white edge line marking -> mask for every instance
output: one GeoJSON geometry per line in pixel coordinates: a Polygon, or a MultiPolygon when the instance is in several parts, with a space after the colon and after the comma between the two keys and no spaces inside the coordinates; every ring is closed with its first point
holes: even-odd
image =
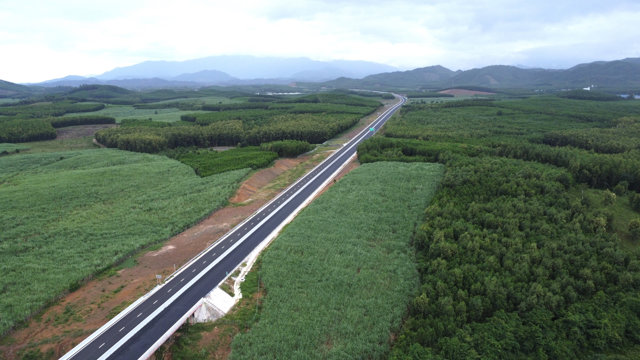
{"type": "MultiPolygon", "coordinates": [[[[280,196],[295,187],[299,187],[299,183],[330,160],[332,156],[330,156],[317,165],[304,176],[300,178],[256,211],[256,212],[234,227],[215,243],[206,248],[188,262],[184,264],[175,272],[168,277],[163,284],[157,286],[148,293],[141,297],[113,318],[99,329],[69,351],[59,360],[68,360],[111,327],[122,318],[127,315],[145,300],[151,296],[177,275],[188,268],[189,266],[207,253],[210,249],[214,248],[218,245],[225,239],[235,233],[257,214],[271,206],[275,207],[274,202],[280,199],[280,196]]],[[[368,125],[350,141],[346,143],[339,149],[334,152],[334,154],[338,153],[355,140],[359,141],[360,136],[367,133],[372,126],[375,128],[381,120],[397,110],[401,106],[406,102],[406,98],[400,96],[400,101],[385,111],[375,119],[372,123],[368,125]]],[[[212,264],[217,264],[218,260],[223,258],[229,251],[241,243],[242,239],[227,251],[212,264]]],[[[270,217],[272,211],[260,224],[270,217]]],[[[181,294],[181,292],[177,292],[174,296],[181,294]]],[[[134,330],[140,326],[139,324],[134,330]]],[[[190,286],[188,282],[187,286],[190,286]]]]}
{"type": "Polygon", "coordinates": [[[189,316],[190,316],[196,311],[198,307],[202,305],[205,299],[201,299],[187,312],[162,336],[138,359],[146,359],[150,358],[153,353],[187,320],[189,316]]]}

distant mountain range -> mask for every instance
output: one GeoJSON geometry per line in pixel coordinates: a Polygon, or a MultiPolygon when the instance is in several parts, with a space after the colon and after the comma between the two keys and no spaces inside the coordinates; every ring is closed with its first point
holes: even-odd
{"type": "Polygon", "coordinates": [[[387,65],[361,61],[337,61],[323,62],[300,58],[263,58],[247,56],[219,56],[179,62],[151,61],[127,67],[117,68],[95,77],[90,78],[71,76],[28,86],[15,84],[0,80],[0,97],[23,97],[31,94],[64,91],[63,87],[75,87],[85,84],[112,85],[134,90],[169,88],[199,88],[212,85],[233,85],[290,84],[296,82],[298,86],[312,88],[334,88],[408,91],[419,90],[434,90],[458,87],[481,87],[495,89],[536,89],[545,90],[582,88],[594,85],[604,91],[640,91],[640,58],[630,58],[612,61],[601,61],[577,65],[566,70],[526,68],[498,65],[463,71],[453,71],[440,65],[399,72],[387,65]]]}
{"type": "Polygon", "coordinates": [[[340,77],[360,78],[373,74],[392,71],[397,69],[387,65],[372,62],[339,60],[333,61],[317,61],[304,58],[289,58],[238,56],[215,56],[183,61],[148,61],[130,66],[117,68],[91,78],[72,76],[46,81],[35,85],[50,87],[59,86],[78,86],[84,84],[100,84],[120,86],[132,89],[142,89],[168,87],[199,87],[213,85],[284,84],[301,81],[316,82],[331,80],[340,77]]]}
{"type": "Polygon", "coordinates": [[[438,89],[456,87],[472,86],[496,89],[518,88],[535,89],[566,89],[587,87],[593,85],[602,89],[640,89],[640,58],[628,58],[623,60],[609,61],[602,61],[578,65],[566,70],[546,69],[525,69],[513,66],[497,65],[463,71],[453,71],[441,66],[432,66],[406,71],[401,71],[371,75],[360,79],[341,78],[323,83],[325,87],[346,88],[387,89],[406,89],[410,90],[423,89],[438,89]]]}

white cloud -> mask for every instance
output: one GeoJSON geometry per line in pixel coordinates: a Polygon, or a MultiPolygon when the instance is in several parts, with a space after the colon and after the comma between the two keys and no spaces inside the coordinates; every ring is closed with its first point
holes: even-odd
{"type": "Polygon", "coordinates": [[[340,0],[335,1],[241,0],[236,2],[195,0],[171,1],[98,0],[89,2],[78,0],[8,2],[0,0],[0,79],[19,82],[38,81],[70,74],[83,75],[101,73],[117,66],[123,66],[146,60],[180,60],[220,54],[240,54],[284,56],[304,56],[321,60],[336,59],[371,60],[407,68],[439,64],[455,69],[477,67],[496,63],[550,66],[569,66],[582,61],[640,56],[640,30],[636,25],[640,12],[640,4],[634,1],[608,1],[582,0],[578,6],[572,1],[538,1],[482,0],[473,2],[458,0],[424,2],[420,0],[388,1],[340,0]]]}

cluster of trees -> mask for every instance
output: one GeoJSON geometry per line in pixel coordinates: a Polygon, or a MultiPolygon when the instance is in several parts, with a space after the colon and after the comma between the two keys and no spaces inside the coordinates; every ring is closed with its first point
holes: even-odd
{"type": "Polygon", "coordinates": [[[168,122],[154,121],[150,119],[140,119],[130,118],[128,119],[122,119],[120,122],[120,127],[155,127],[159,128],[184,125],[189,124],[184,122],[168,122]]]}
{"type": "Polygon", "coordinates": [[[393,349],[391,358],[575,358],[615,352],[625,359],[624,353],[640,341],[640,263],[637,243],[640,239],[640,152],[634,145],[640,142],[637,132],[629,130],[636,122],[616,116],[636,115],[639,109],[628,102],[608,102],[606,106],[583,101],[585,109],[573,113],[573,109],[581,107],[576,100],[556,99],[548,102],[537,98],[514,101],[498,101],[480,106],[444,107],[440,105],[407,107],[383,129],[384,136],[367,140],[357,149],[360,161],[434,161],[446,164],[446,173],[436,198],[426,210],[424,221],[416,230],[414,241],[422,283],[411,304],[408,317],[393,349]],[[605,144],[613,146],[620,137],[620,152],[606,151],[605,144]],[[622,239],[632,240],[633,247],[622,246],[622,239]],[[596,136],[603,128],[605,134],[600,140],[596,136]]]}
{"type": "Polygon", "coordinates": [[[104,123],[112,123],[116,121],[112,118],[108,119],[104,117],[86,116],[65,118],[59,117],[68,113],[77,113],[97,111],[102,109],[106,106],[101,103],[79,103],[68,101],[33,103],[30,101],[24,101],[17,104],[11,104],[4,106],[0,106],[0,142],[24,142],[55,139],[56,135],[55,128],[73,125],[104,123]]]}
{"type": "MultiPolygon", "coordinates": [[[[313,103],[273,103],[268,105],[266,109],[246,107],[231,108],[223,110],[212,112],[185,114],[181,116],[181,121],[193,122],[200,125],[206,125],[217,121],[241,119],[245,125],[249,128],[269,123],[276,118],[282,118],[283,115],[304,114],[324,114],[328,115],[349,114],[365,116],[373,112],[378,107],[368,107],[354,106],[339,104],[313,103]]],[[[223,104],[214,106],[223,106],[223,104]]],[[[235,104],[226,104],[229,105],[237,105],[235,104]]]]}
{"type": "Polygon", "coordinates": [[[469,156],[477,156],[491,151],[489,147],[456,143],[426,141],[407,139],[400,139],[388,137],[374,137],[358,145],[358,158],[360,162],[365,163],[380,161],[423,162],[443,162],[453,154],[461,154],[469,156]]]}
{"type": "Polygon", "coordinates": [[[615,127],[607,128],[576,129],[550,132],[543,135],[543,143],[552,146],[572,146],[587,150],[593,150],[599,153],[611,153],[609,154],[622,153],[634,149],[640,149],[640,143],[638,140],[640,137],[640,118],[634,117],[626,117],[615,121],[615,127]]]}
{"type": "Polygon", "coordinates": [[[260,149],[266,151],[271,151],[277,153],[281,157],[295,157],[311,150],[315,147],[309,143],[305,141],[293,140],[282,140],[260,144],[260,149]]]}
{"type": "Polygon", "coordinates": [[[162,127],[132,126],[99,130],[95,135],[96,140],[107,147],[131,151],[152,153],[167,149],[171,149],[179,147],[201,147],[224,146],[234,146],[243,141],[244,133],[242,122],[238,120],[216,122],[206,126],[168,126],[162,127]]]}
{"type": "Polygon", "coordinates": [[[295,103],[321,103],[340,104],[352,106],[372,107],[376,108],[379,106],[379,102],[373,99],[369,99],[361,96],[355,96],[347,95],[337,92],[331,92],[327,93],[319,93],[307,95],[292,99],[286,100],[286,102],[295,103]]]}
{"type": "Polygon", "coordinates": [[[374,111],[380,103],[374,100],[337,94],[318,94],[293,99],[286,102],[268,103],[264,102],[232,104],[221,104],[218,111],[183,115],[181,125],[191,122],[194,126],[164,126],[157,128],[149,126],[145,123],[133,122],[119,128],[102,130],[96,133],[96,140],[108,147],[116,147],[124,150],[150,152],[181,147],[195,147],[253,145],[282,140],[296,140],[314,144],[323,142],[356,124],[362,117],[374,111]],[[135,137],[141,137],[138,142],[135,137]]]}
{"type": "Polygon", "coordinates": [[[622,100],[622,98],[615,95],[597,91],[591,91],[579,89],[579,90],[566,91],[558,94],[558,96],[564,98],[581,100],[604,101],[615,101],[622,100]]]}
{"type": "Polygon", "coordinates": [[[13,104],[6,106],[0,106],[0,115],[18,118],[43,118],[61,116],[68,113],[72,113],[91,112],[101,110],[106,106],[102,103],[80,103],[66,100],[68,101],[64,101],[35,103],[32,104],[28,102],[25,103],[13,104]]]}
{"type": "Polygon", "coordinates": [[[37,118],[13,119],[0,121],[0,142],[8,142],[13,143],[35,141],[48,140],[57,138],[55,128],[77,125],[96,124],[111,124],[116,122],[114,118],[99,116],[81,116],[79,117],[37,118]]]}
{"type": "Polygon", "coordinates": [[[404,95],[409,98],[437,98],[450,97],[454,97],[454,95],[450,94],[435,92],[410,92],[404,95]]]}
{"type": "Polygon", "coordinates": [[[57,128],[78,125],[109,124],[116,124],[115,118],[106,116],[94,115],[87,115],[85,116],[63,117],[49,119],[52,127],[57,128]]]}
{"type": "Polygon", "coordinates": [[[45,119],[14,119],[10,120],[0,121],[0,143],[4,142],[8,142],[12,143],[34,141],[56,139],[56,132],[50,122],[45,119]]]}
{"type": "Polygon", "coordinates": [[[226,111],[231,110],[254,109],[261,109],[265,110],[269,108],[269,103],[265,102],[244,102],[240,103],[216,104],[204,104],[201,106],[201,110],[208,111],[226,111]]]}
{"type": "Polygon", "coordinates": [[[496,146],[496,154],[502,156],[539,162],[566,168],[573,176],[575,180],[597,188],[612,188],[622,182],[627,182],[630,190],[640,191],[640,150],[634,150],[620,154],[600,154],[572,148],[553,147],[544,145],[523,142],[521,143],[502,143],[496,146]]]}

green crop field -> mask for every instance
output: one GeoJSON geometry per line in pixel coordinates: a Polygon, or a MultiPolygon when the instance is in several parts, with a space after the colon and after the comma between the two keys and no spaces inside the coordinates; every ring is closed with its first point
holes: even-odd
{"type": "Polygon", "coordinates": [[[76,288],[87,278],[107,268],[144,246],[164,240],[191,225],[225,203],[249,170],[245,169],[202,178],[196,175],[190,167],[167,157],[104,149],[5,156],[0,157],[0,269],[3,275],[0,279],[0,333],[4,333],[17,323],[33,314],[65,291],[76,288]]]}
{"type": "Polygon", "coordinates": [[[0,143],[0,155],[4,155],[8,154],[15,153],[29,149],[29,147],[28,146],[10,143],[0,143]]]}
{"type": "Polygon", "coordinates": [[[382,358],[389,352],[390,335],[398,331],[409,300],[418,285],[418,275],[410,245],[415,223],[421,220],[423,210],[433,195],[444,168],[437,164],[376,163],[362,166],[353,171],[311,204],[290,224],[263,255],[260,275],[267,293],[259,320],[247,333],[238,335],[233,341],[231,359],[315,359],[338,358],[382,358]]]}
{"type": "MultiPolygon", "coordinates": [[[[103,109],[98,111],[87,113],[87,115],[94,115],[107,116],[115,118],[117,122],[121,122],[124,119],[152,119],[153,121],[170,122],[180,121],[182,115],[195,113],[193,110],[187,111],[180,110],[176,108],[144,109],[138,109],[131,105],[108,105],[103,109]]],[[[77,116],[77,114],[70,114],[64,116],[77,116]]]]}

